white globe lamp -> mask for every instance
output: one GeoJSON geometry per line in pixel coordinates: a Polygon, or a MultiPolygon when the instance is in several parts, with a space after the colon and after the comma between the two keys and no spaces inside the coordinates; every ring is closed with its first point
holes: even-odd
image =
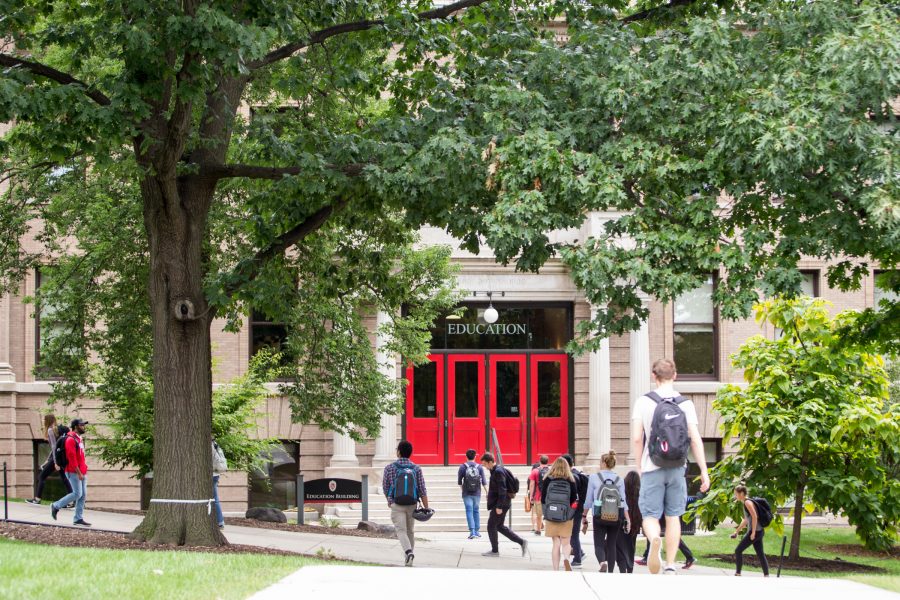
{"type": "Polygon", "coordinates": [[[499,317],[498,311],[491,305],[485,310],[483,317],[486,323],[491,324],[495,323],[499,317]]]}

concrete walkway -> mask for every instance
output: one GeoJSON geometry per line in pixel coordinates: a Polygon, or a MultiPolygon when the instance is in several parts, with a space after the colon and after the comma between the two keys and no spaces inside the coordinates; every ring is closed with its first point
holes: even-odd
{"type": "Polygon", "coordinates": [[[627,598],[660,598],[670,600],[701,598],[788,600],[811,598],[818,600],[898,600],[900,595],[861,584],[840,580],[797,578],[765,579],[760,577],[742,578],[720,576],[704,578],[639,574],[624,576],[595,573],[565,573],[512,570],[493,571],[468,579],[455,569],[391,569],[380,567],[346,567],[328,566],[303,568],[274,585],[252,596],[251,600],[293,600],[299,597],[324,598],[365,598],[369,600],[392,600],[408,589],[410,597],[423,597],[429,600],[458,600],[462,597],[495,598],[526,598],[619,600],[627,598]]]}
{"type": "MultiPolygon", "coordinates": [[[[551,539],[535,536],[527,532],[521,535],[529,542],[530,556],[522,558],[519,546],[500,536],[500,558],[482,558],[481,553],[489,550],[486,531],[481,540],[468,540],[464,533],[448,533],[429,532],[417,534],[415,567],[509,570],[551,570],[551,539]]],[[[227,526],[224,532],[230,543],[272,548],[312,555],[322,552],[339,558],[378,565],[402,566],[404,557],[398,542],[393,539],[356,537],[313,533],[300,533],[259,528],[227,526]]],[[[65,526],[71,526],[72,511],[64,510],[59,513],[57,522],[52,520],[48,503],[40,507],[24,503],[10,503],[10,519],[65,526]]],[[[142,520],[139,516],[111,513],[86,509],[84,518],[98,529],[125,532],[131,532],[142,520]]],[[[733,574],[731,569],[697,564],[689,571],[679,570],[679,574],[691,576],[733,574]]],[[[585,572],[598,571],[598,565],[593,553],[593,545],[589,535],[582,546],[587,555],[583,568],[585,572]]],[[[646,567],[636,566],[636,573],[647,573],[646,567]]],[[[745,579],[760,575],[753,571],[745,573],[745,579]]],[[[643,549],[643,541],[639,539],[639,551],[643,549]]]]}

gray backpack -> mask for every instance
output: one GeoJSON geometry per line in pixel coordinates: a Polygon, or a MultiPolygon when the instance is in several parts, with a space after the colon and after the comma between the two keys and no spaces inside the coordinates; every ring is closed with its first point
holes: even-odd
{"type": "Polygon", "coordinates": [[[617,487],[619,477],[617,476],[613,479],[608,479],[603,480],[593,507],[593,516],[604,522],[615,523],[620,521],[619,510],[622,505],[622,500],[621,495],[617,487]]]}
{"type": "Polygon", "coordinates": [[[220,446],[214,441],[212,443],[212,453],[213,471],[217,474],[224,473],[228,470],[227,460],[220,446]]]}
{"type": "Polygon", "coordinates": [[[549,481],[546,496],[543,500],[544,504],[543,513],[543,518],[548,521],[555,522],[564,522],[573,518],[573,510],[570,504],[570,493],[571,487],[569,481],[564,479],[554,479],[549,481]]]}

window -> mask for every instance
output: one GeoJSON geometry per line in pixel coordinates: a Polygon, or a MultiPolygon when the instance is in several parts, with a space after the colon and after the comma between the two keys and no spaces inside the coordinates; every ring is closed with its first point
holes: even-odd
{"type": "MultiPolygon", "coordinates": [[[[67,494],[66,488],[62,481],[58,471],[46,478],[42,494],[42,499],[52,502],[58,500],[67,494]]],[[[33,470],[35,484],[37,482],[41,468],[48,459],[50,452],[50,444],[45,440],[33,440],[33,470]]]]}
{"type": "MultiPolygon", "coordinates": [[[[35,375],[42,379],[59,379],[59,375],[42,366],[41,352],[43,347],[46,351],[53,342],[66,333],[65,326],[55,318],[58,310],[51,302],[41,297],[40,290],[42,282],[42,272],[39,268],[35,273],[35,290],[36,294],[35,309],[35,375]]],[[[44,278],[49,267],[45,267],[44,278]]]]}
{"type": "Polygon", "coordinates": [[[299,472],[299,441],[283,441],[281,445],[274,448],[270,459],[263,463],[260,467],[252,468],[249,473],[249,488],[248,501],[249,507],[270,507],[284,510],[288,508],[297,506],[296,489],[296,477],[299,472]]]}
{"type": "Polygon", "coordinates": [[[709,276],[706,282],[698,288],[679,296],[674,303],[674,357],[680,377],[691,379],[715,379],[718,374],[717,312],[713,304],[713,295],[715,282],[713,276],[709,276]]]}
{"type": "Polygon", "coordinates": [[[436,411],[437,403],[437,364],[434,362],[430,362],[423,365],[415,366],[413,372],[413,416],[416,418],[435,418],[437,415],[436,411]]]}
{"type": "Polygon", "coordinates": [[[431,349],[539,349],[562,350],[572,338],[572,305],[529,306],[510,304],[494,304],[499,317],[496,323],[490,324],[485,322],[483,316],[488,305],[474,304],[461,305],[461,314],[446,315],[437,319],[432,329],[431,349]]]}
{"type": "MultiPolygon", "coordinates": [[[[687,468],[685,474],[687,481],[688,491],[688,495],[696,496],[700,491],[700,481],[697,479],[701,473],[698,465],[697,465],[692,451],[689,451],[688,462],[687,468]]],[[[722,440],[708,438],[703,440],[705,459],[709,470],[721,460],[722,446],[722,440]]]]}
{"type": "Polygon", "coordinates": [[[251,357],[265,347],[282,354],[281,365],[288,366],[294,363],[295,359],[288,346],[287,342],[289,331],[285,323],[273,321],[260,311],[255,310],[251,312],[250,331],[250,353],[251,357]]]}
{"type": "Polygon", "coordinates": [[[819,270],[802,270],[801,272],[802,279],[800,287],[801,289],[801,294],[807,296],[815,298],[819,296],[819,270]]]}
{"type": "Polygon", "coordinates": [[[876,309],[880,308],[880,302],[883,300],[894,302],[900,301],[900,293],[881,287],[891,285],[890,279],[897,277],[897,272],[885,271],[875,271],[874,306],[876,309]]]}

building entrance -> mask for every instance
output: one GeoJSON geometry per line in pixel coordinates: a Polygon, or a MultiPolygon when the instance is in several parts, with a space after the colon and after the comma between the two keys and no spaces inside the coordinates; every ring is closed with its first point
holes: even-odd
{"type": "Polygon", "coordinates": [[[490,430],[495,428],[505,464],[529,464],[542,454],[557,456],[569,451],[569,357],[564,353],[531,352],[523,353],[499,352],[433,353],[426,365],[407,368],[406,437],[414,445],[416,463],[431,465],[455,464],[465,461],[465,452],[471,448],[480,453],[491,446],[490,430]]]}

